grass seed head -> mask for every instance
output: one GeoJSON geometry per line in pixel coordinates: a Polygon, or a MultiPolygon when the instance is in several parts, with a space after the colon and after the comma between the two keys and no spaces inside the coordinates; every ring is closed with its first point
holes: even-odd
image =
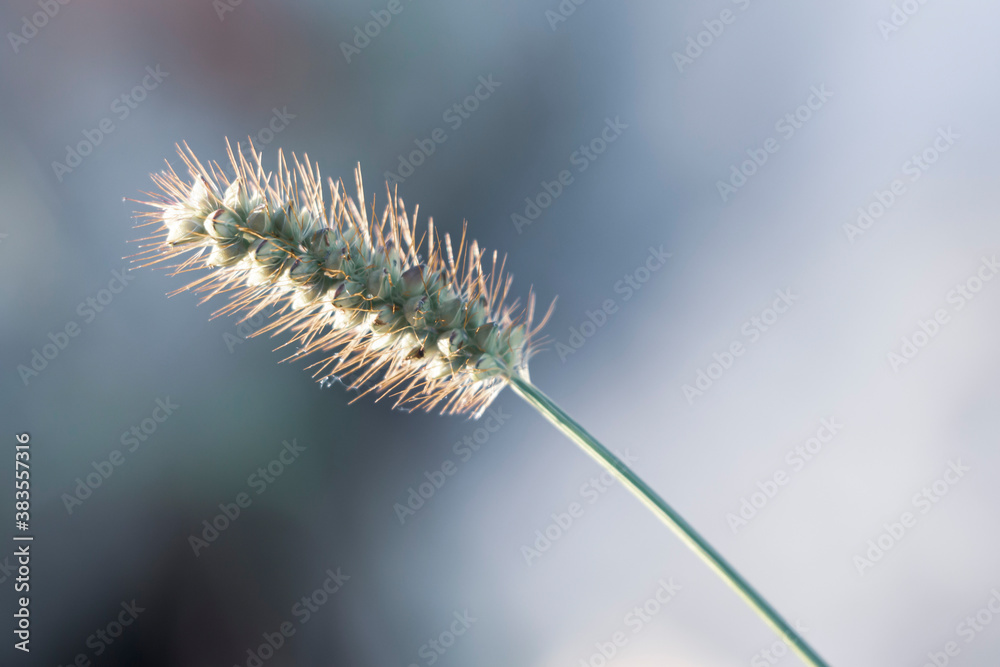
{"type": "Polygon", "coordinates": [[[511,283],[494,251],[489,273],[483,267],[484,254],[475,241],[466,242],[465,228],[456,249],[447,233],[440,239],[431,219],[418,234],[415,209],[411,220],[401,199],[387,187],[387,203],[381,215],[366,210],[360,167],[356,171],[357,199],[348,196],[342,182],[329,181],[330,207],[326,207],[318,167],[292,156],[290,166],[279,150],[276,173],[264,172],[260,154],[250,146],[250,156],[227,145],[231,168],[228,173],[215,163],[202,164],[187,146],[177,148],[187,173],[169,169],[152,177],[158,189],[145,204],[153,210],[139,214],[156,232],[140,240],[144,249],[132,258],[138,265],[165,265],[175,274],[198,272],[198,277],[180,289],[204,293],[204,300],[224,293],[230,301],[214,315],[241,313],[244,320],[268,309],[273,319],[256,333],[287,334],[295,358],[321,353],[309,367],[324,386],[341,377],[352,387],[393,399],[396,406],[479,416],[514,374],[527,377],[529,359],[537,349],[539,325],[533,325],[535,299],[530,293],[525,307],[505,303],[511,283]]]}

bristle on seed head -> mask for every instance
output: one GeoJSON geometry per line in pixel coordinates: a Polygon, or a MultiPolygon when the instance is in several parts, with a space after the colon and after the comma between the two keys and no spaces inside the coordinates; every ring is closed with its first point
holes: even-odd
{"type": "Polygon", "coordinates": [[[326,209],[318,167],[293,156],[290,167],[279,150],[276,174],[264,171],[259,153],[250,146],[248,158],[237,143],[235,152],[227,142],[233,177],[214,163],[203,165],[186,145],[177,148],[188,174],[179,176],[172,168],[152,177],[159,190],[143,203],[154,210],[138,214],[157,229],[133,261],[145,266],[163,263],[176,273],[203,270],[202,276],[180,289],[206,293],[205,300],[222,293],[231,299],[216,315],[240,312],[246,319],[267,310],[273,321],[255,333],[292,334],[286,344],[298,349],[292,358],[323,352],[326,356],[308,366],[322,382],[332,376],[349,379],[348,385],[392,398],[398,406],[480,416],[514,373],[527,377],[528,361],[537,348],[537,333],[544,321],[533,327],[534,296],[529,294],[526,307],[505,303],[511,283],[494,251],[489,274],[482,268],[483,253],[475,241],[466,242],[465,229],[456,250],[447,234],[440,240],[431,219],[422,233],[416,230],[416,208],[411,222],[401,199],[387,187],[388,201],[381,216],[366,211],[360,167],[356,170],[357,200],[347,195],[342,182],[329,181],[330,207],[326,209]]]}

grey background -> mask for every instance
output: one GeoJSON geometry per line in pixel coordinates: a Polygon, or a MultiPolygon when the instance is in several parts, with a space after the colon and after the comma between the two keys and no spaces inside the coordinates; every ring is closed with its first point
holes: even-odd
{"type": "MultiPolygon", "coordinates": [[[[478,620],[436,664],[577,666],[620,629],[630,636],[615,665],[757,665],[775,638],[738,598],[622,488],[611,488],[531,566],[521,554],[599,469],[508,391],[495,404],[511,417],[469,461],[459,463],[452,446],[483,425],[458,418],[402,413],[366,399],[352,404],[342,386],[321,390],[296,363],[280,364],[270,339],[225,344],[238,325],[190,295],[163,296],[185,283],[162,272],[142,271],[88,324],[76,307],[101,291],[134,250],[133,203],[182,140],[204,159],[223,159],[225,140],[257,135],[281,108],[296,117],[262,150],[273,167],[277,148],[308,154],[330,176],[348,181],[360,161],[369,195],[385,196],[381,175],[439,126],[449,137],[399,188],[408,204],[454,233],[465,218],[481,244],[508,253],[517,293],[560,298],[548,334],[562,344],[606,298],[619,309],[573,355],[542,354],[532,364],[532,379],[611,447],[631,451],[636,469],[716,545],[837,666],[921,665],[953,639],[962,650],[949,664],[990,666],[1000,659],[1000,619],[966,643],[956,628],[1000,587],[997,470],[999,280],[958,312],[946,295],[998,249],[997,6],[979,1],[929,2],[886,39],[877,25],[894,11],[889,2],[585,2],[553,30],[545,14],[558,3],[402,0],[402,11],[349,63],[339,47],[387,3],[244,2],[221,16],[208,0],[165,2],[69,2],[15,52],[8,36],[0,47],[0,260],[2,341],[0,477],[11,490],[14,433],[32,433],[33,652],[25,657],[4,641],[4,664],[65,665],[84,652],[97,664],[246,665],[247,656],[334,567],[351,579],[266,665],[426,665],[419,648],[466,608],[478,620]],[[293,437],[307,450],[197,558],[187,540],[293,437]],[[735,535],[725,518],[766,479],[830,416],[845,428],[735,535]],[[610,117],[629,128],[520,234],[511,221],[610,117]],[[716,186],[821,84],[834,95],[724,204],[716,186]],[[71,515],[62,498],[167,396],[181,406],[71,515]],[[725,349],[787,287],[800,300],[693,403],[681,391],[725,349]],[[842,228],[897,177],[908,187],[889,212],[852,244],[842,228]],[[886,357],[940,307],[953,317],[911,362],[893,371],[886,357]],[[853,560],[907,509],[919,516],[916,525],[863,576],[853,560]],[[393,507],[450,457],[458,472],[402,526],[393,507]],[[132,598],[147,610],[98,658],[85,642],[132,598]],[[926,516],[915,511],[912,498],[956,460],[972,468],[926,516]],[[106,116],[116,128],[61,182],[51,166],[106,116]],[[652,596],[662,577],[683,588],[637,635],[622,624],[628,611],[652,596]],[[902,165],[949,126],[960,138],[917,182],[901,176],[902,165]],[[25,384],[17,369],[72,320],[82,329],[47,367],[25,384]],[[735,20],[681,73],[671,57],[726,8],[735,20]],[[673,257],[628,302],[613,286],[662,244],[673,257]],[[455,131],[442,115],[490,74],[502,85],[455,131]],[[157,64],[170,75],[121,121],[110,106],[157,64]]],[[[40,6],[15,0],[0,9],[1,31],[15,33],[40,6]]],[[[0,583],[6,624],[14,604],[10,578],[0,583]]]]}

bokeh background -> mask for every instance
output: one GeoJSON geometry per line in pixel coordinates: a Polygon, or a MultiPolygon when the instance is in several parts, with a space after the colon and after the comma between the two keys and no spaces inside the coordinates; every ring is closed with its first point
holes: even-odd
{"type": "Polygon", "coordinates": [[[1000,663],[1000,620],[987,604],[1000,588],[998,449],[1000,280],[975,282],[999,250],[998,6],[983,2],[562,1],[486,3],[443,0],[348,2],[233,0],[43,2],[12,0],[0,7],[0,282],[3,514],[13,522],[13,434],[32,436],[32,653],[12,650],[13,574],[2,569],[3,664],[167,665],[267,665],[602,665],[615,632],[628,639],[608,663],[626,667],[796,664],[754,614],[641,505],[617,485],[605,488],[595,464],[508,391],[496,401],[504,424],[488,435],[482,421],[400,412],[334,387],[321,389],[297,363],[279,364],[275,345],[186,294],[165,298],[183,279],[145,270],[106,291],[132,251],[134,203],[183,140],[204,159],[223,160],[225,140],[253,136],[273,168],[277,148],[308,154],[330,176],[348,181],[360,161],[369,195],[384,197],[383,177],[439,127],[447,137],[399,186],[401,195],[447,232],[467,221],[481,244],[508,253],[517,293],[560,298],[548,332],[556,345],[533,361],[532,378],[608,445],[617,449],[783,612],[833,665],[922,667],[956,642],[947,664],[981,667],[1000,663]],[[253,502],[197,556],[189,540],[243,491],[253,502]],[[350,579],[302,624],[292,609],[338,569],[350,579]],[[259,493],[248,479],[293,440],[306,449],[259,493]],[[941,308],[950,319],[906,364],[889,359],[941,308]],[[527,226],[513,220],[564,169],[574,180],[527,226]],[[449,459],[457,469],[412,516],[397,509],[449,459]],[[125,459],[80,505],[65,499],[117,449],[125,459]],[[776,151],[726,198],[718,188],[771,138],[776,151]],[[21,371],[70,323],[80,330],[36,375],[21,371]],[[846,229],[896,181],[901,193],[867,230],[846,229]],[[824,418],[843,426],[808,462],[793,452],[816,434],[824,418]],[[109,644],[96,638],[131,601],[144,611],[109,644]],[[576,152],[600,135],[609,118],[625,126],[593,161],[576,152]],[[87,134],[102,140],[68,172],[57,167],[87,134]],[[258,647],[287,620],[297,631],[272,654],[258,647]],[[121,437],[144,422],[156,428],[131,452],[121,437]],[[584,511],[567,530],[549,527],[575,501],[584,511]],[[779,289],[796,299],[776,321],[767,313],[779,289]],[[917,521],[897,539],[882,535],[909,510],[917,521]],[[710,365],[736,341],[746,350],[725,369],[710,365]],[[649,604],[663,580],[680,588],[667,605],[649,604]],[[672,257],[649,275],[639,269],[660,246],[672,257]],[[163,423],[150,422],[158,399],[178,405],[163,423]],[[456,613],[476,619],[461,636],[448,637],[456,613]],[[610,298],[613,308],[600,327],[583,325],[610,298]],[[734,521],[744,501],[761,505],[744,525],[734,521]],[[472,102],[481,77],[498,84],[472,102]],[[454,104],[474,106],[455,128],[454,104]],[[952,463],[969,470],[937,484],[952,463]],[[629,294],[624,277],[646,280],[629,294]]]}

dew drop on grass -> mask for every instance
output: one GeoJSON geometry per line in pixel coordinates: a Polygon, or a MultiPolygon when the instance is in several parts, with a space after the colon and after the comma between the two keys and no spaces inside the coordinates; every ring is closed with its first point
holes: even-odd
{"type": "Polygon", "coordinates": [[[329,375],[331,376],[326,376],[320,379],[319,383],[321,388],[324,389],[333,387],[336,383],[342,383],[341,377],[334,375],[329,375]]]}

